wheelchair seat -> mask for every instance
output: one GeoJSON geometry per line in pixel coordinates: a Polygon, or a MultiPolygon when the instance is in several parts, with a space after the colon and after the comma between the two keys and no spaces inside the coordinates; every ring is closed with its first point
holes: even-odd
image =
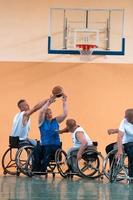
{"type": "Polygon", "coordinates": [[[19,136],[9,136],[9,147],[12,148],[20,148],[24,146],[30,146],[28,145],[33,146],[28,140],[19,140],[19,136]]]}
{"type": "Polygon", "coordinates": [[[19,143],[20,141],[18,136],[9,136],[9,147],[14,148],[18,148],[19,147],[19,143]]]}
{"type": "Polygon", "coordinates": [[[92,151],[96,151],[97,149],[98,143],[97,142],[93,142],[93,145],[88,145],[86,149],[85,148],[85,152],[87,150],[92,151]]]}
{"type": "Polygon", "coordinates": [[[35,146],[33,145],[27,140],[19,140],[19,144],[18,147],[20,148],[26,146],[35,146]]]}
{"type": "Polygon", "coordinates": [[[98,152],[89,151],[85,151],[87,152],[84,152],[82,156],[84,160],[89,161],[95,161],[97,158],[98,152]]]}

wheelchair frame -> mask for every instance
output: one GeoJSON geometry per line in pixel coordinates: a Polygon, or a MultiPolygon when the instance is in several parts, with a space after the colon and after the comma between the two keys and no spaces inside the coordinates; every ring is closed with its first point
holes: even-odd
{"type": "Polygon", "coordinates": [[[50,160],[50,161],[47,167],[47,171],[46,172],[36,171],[32,171],[32,160],[33,152],[30,153],[32,154],[30,154],[26,163],[25,170],[25,175],[29,176],[30,177],[34,176],[35,175],[45,175],[47,178],[48,174],[52,174],[54,178],[55,176],[55,174],[59,173],[59,171],[55,171],[57,166],[57,170],[58,169],[56,161],[56,155],[59,154],[57,153],[63,149],[59,148],[55,153],[55,158],[54,160],[50,160]]]}
{"type": "Polygon", "coordinates": [[[19,148],[9,147],[5,152],[2,158],[2,162],[3,172],[4,175],[8,174],[12,175],[16,175],[19,176],[20,174],[19,170],[17,168],[16,161],[15,157],[16,159],[16,153],[18,149],[19,148]]]}
{"type": "Polygon", "coordinates": [[[2,160],[3,174],[6,175],[6,174],[15,175],[19,176],[21,172],[24,173],[22,166],[22,162],[23,164],[27,162],[27,157],[25,158],[21,158],[22,156],[22,152],[26,150],[28,150],[28,151],[32,148],[34,147],[30,145],[27,145],[21,146],[19,139],[19,137],[17,137],[9,136],[9,148],[7,149],[3,155],[2,160]]]}
{"type": "Polygon", "coordinates": [[[82,159],[77,161],[77,165],[79,172],[79,174],[83,177],[91,179],[94,179],[99,177],[102,176],[102,166],[100,166],[103,161],[103,157],[101,153],[96,150],[87,149],[83,154],[82,157],[82,159]]]}
{"type": "MultiPolygon", "coordinates": [[[[54,160],[50,160],[48,167],[47,172],[32,172],[31,167],[32,169],[32,161],[31,163],[32,156],[32,152],[34,147],[30,145],[25,145],[21,147],[19,147],[19,141],[16,142],[17,138],[13,137],[9,139],[10,143],[9,147],[5,152],[2,158],[2,166],[4,171],[2,172],[5,174],[17,175],[18,176],[22,173],[25,175],[29,176],[33,176],[35,174],[44,175],[48,176],[50,172],[55,178],[55,174],[59,173],[62,177],[66,178],[67,177],[72,177],[75,175],[82,177],[89,178],[96,178],[101,176],[102,175],[100,166],[101,162],[101,158],[103,162],[103,157],[99,151],[92,149],[88,149],[83,153],[81,161],[77,160],[76,164],[78,169],[78,172],[72,172],[72,171],[68,165],[68,160],[66,152],[61,148],[60,148],[56,151],[54,160]],[[6,164],[6,157],[8,157],[8,161],[6,164]],[[93,157],[94,153],[96,155],[93,157]],[[14,139],[16,143],[14,143],[14,139]],[[57,169],[56,171],[54,170],[57,169]]],[[[97,146],[97,143],[94,145],[97,146]]]]}
{"type": "Polygon", "coordinates": [[[114,149],[108,153],[104,160],[103,165],[103,173],[109,180],[111,182],[121,181],[125,179],[129,180],[130,179],[128,175],[127,157],[127,156],[124,151],[122,158],[118,160],[116,157],[117,149],[114,149]],[[109,156],[113,154],[114,156],[114,157],[112,161],[111,165],[110,167],[109,160],[109,156]]]}
{"type": "Polygon", "coordinates": [[[68,164],[68,160],[66,152],[62,149],[60,148],[56,151],[55,155],[55,159],[50,161],[46,172],[32,172],[32,152],[30,155],[27,161],[26,167],[25,171],[27,172],[25,174],[30,177],[31,177],[34,175],[43,175],[48,176],[49,172],[50,173],[55,177],[55,174],[59,173],[62,177],[66,178],[67,177],[71,177],[71,178],[75,175],[86,178],[91,178],[91,179],[100,177],[102,174],[102,167],[100,166],[101,162],[101,159],[103,162],[103,157],[100,152],[96,151],[98,150],[90,149],[90,150],[88,149],[84,152],[81,161],[82,159],[82,166],[80,161],[80,164],[78,160],[76,164],[78,168],[78,172],[72,172],[68,164]],[[54,171],[55,169],[56,167],[58,171],[54,171]],[[92,156],[95,154],[95,157],[92,156]]]}

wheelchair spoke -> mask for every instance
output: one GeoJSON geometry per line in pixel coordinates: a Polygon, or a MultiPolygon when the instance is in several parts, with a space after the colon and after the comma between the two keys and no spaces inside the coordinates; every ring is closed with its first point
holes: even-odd
{"type": "Polygon", "coordinates": [[[16,167],[16,164],[15,163],[11,163],[11,160],[5,167],[7,168],[16,167]]]}
{"type": "Polygon", "coordinates": [[[2,165],[4,172],[5,175],[7,173],[13,175],[17,175],[18,171],[17,173],[17,168],[16,164],[15,160],[16,162],[15,158],[17,150],[17,148],[8,148],[6,152],[4,154],[2,158],[2,165]]]}
{"type": "Polygon", "coordinates": [[[93,150],[91,154],[91,151],[87,151],[89,152],[85,152],[85,153],[82,158],[82,159],[77,161],[77,165],[79,170],[79,172],[81,175],[81,176],[89,178],[96,178],[100,176],[101,175],[100,170],[100,159],[104,160],[103,159],[103,158],[101,154],[97,152],[94,151],[93,153],[93,150]]]}
{"type": "Polygon", "coordinates": [[[118,180],[119,180],[119,181],[123,179],[121,172],[123,171],[124,162],[123,157],[119,159],[118,160],[115,156],[114,158],[111,165],[110,174],[110,182],[114,182],[118,180]]]}
{"type": "Polygon", "coordinates": [[[84,165],[86,166],[83,166],[80,170],[83,172],[85,172],[85,170],[89,169],[88,164],[84,165]]]}
{"type": "Polygon", "coordinates": [[[24,174],[26,174],[26,168],[25,170],[26,166],[26,165],[28,158],[30,155],[34,147],[30,145],[28,146],[24,146],[19,149],[16,155],[16,162],[17,166],[21,173],[22,172],[24,174]]]}

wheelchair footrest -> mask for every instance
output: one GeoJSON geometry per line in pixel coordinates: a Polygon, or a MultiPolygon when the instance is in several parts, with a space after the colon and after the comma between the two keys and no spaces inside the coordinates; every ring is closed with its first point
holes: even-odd
{"type": "Polygon", "coordinates": [[[42,172],[36,171],[32,171],[32,174],[35,175],[47,175],[47,172],[42,172]]]}

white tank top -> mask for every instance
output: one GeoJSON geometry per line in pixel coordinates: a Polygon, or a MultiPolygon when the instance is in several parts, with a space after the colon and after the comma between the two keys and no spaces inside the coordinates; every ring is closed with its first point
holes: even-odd
{"type": "Polygon", "coordinates": [[[76,129],[72,134],[72,139],[74,147],[80,147],[81,143],[81,142],[77,140],[76,135],[77,132],[83,132],[84,135],[88,143],[88,145],[93,145],[92,141],[88,135],[82,127],[80,127],[76,128],[76,129]]]}
{"type": "Polygon", "coordinates": [[[28,133],[30,129],[30,118],[28,121],[25,126],[24,126],[22,122],[23,116],[25,112],[25,111],[21,112],[20,112],[14,117],[12,129],[11,136],[19,136],[20,141],[21,140],[24,140],[28,138],[28,133]]]}

